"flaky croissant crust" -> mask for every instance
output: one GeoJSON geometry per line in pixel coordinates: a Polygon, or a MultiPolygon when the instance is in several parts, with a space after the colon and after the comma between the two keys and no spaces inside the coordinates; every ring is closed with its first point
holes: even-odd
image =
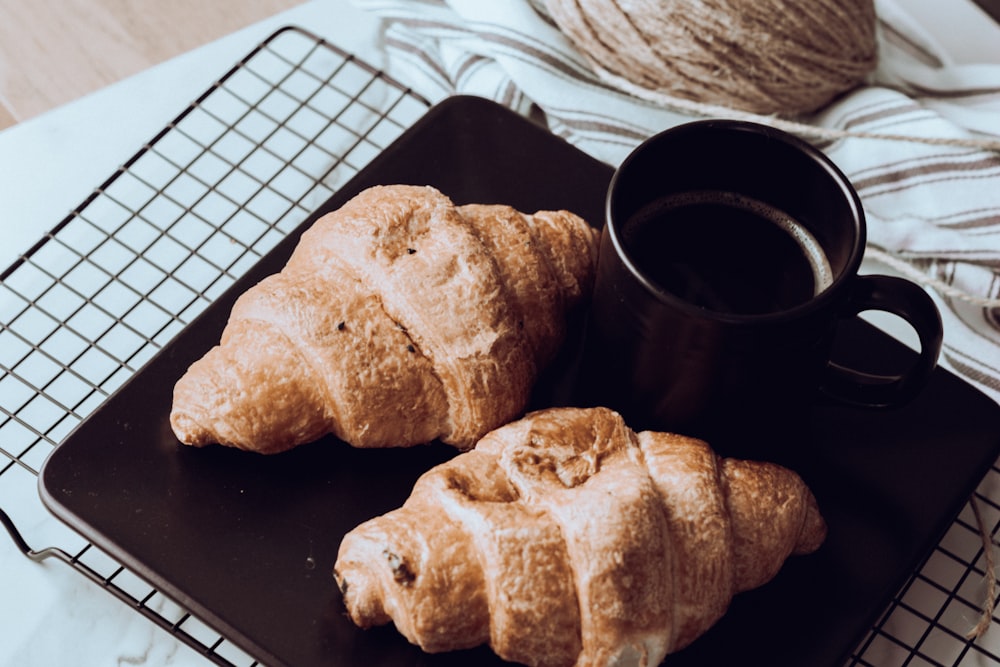
{"type": "Polygon", "coordinates": [[[540,211],[528,216],[506,205],[457,205],[432,187],[393,185],[367,189],[305,231],[285,268],[244,293],[236,302],[219,344],[194,364],[175,386],[171,425],[179,440],[194,445],[218,443],[271,454],[331,433],[353,445],[362,447],[407,446],[437,439],[466,449],[485,433],[522,413],[534,382],[566,336],[566,314],[589,294],[596,262],[597,232],[587,222],[567,211],[540,211]]]}
{"type": "Polygon", "coordinates": [[[403,507],[359,525],[342,542],[334,572],[351,619],[362,628],[393,622],[404,636],[430,653],[488,644],[503,659],[531,665],[657,665],[666,654],[688,645],[724,614],[733,595],[771,580],[788,556],[815,551],[825,538],[826,527],[812,494],[795,472],[771,463],[718,458],[704,441],[667,433],[631,431],[618,414],[603,408],[561,408],[538,411],[487,434],[475,447],[421,476],[403,507]]]}

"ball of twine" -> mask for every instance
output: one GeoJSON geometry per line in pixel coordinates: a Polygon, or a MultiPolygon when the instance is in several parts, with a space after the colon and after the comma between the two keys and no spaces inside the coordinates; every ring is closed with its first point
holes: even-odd
{"type": "Polygon", "coordinates": [[[877,64],[876,17],[873,0],[546,0],[550,15],[600,75],[611,81],[624,81],[638,88],[679,98],[763,114],[799,115],[819,109],[838,95],[862,83],[877,64]]]}

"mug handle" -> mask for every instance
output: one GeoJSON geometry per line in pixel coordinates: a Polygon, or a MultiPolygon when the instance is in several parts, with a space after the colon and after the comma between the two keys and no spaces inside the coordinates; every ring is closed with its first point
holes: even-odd
{"type": "Polygon", "coordinates": [[[842,318],[853,317],[866,310],[880,310],[899,316],[910,324],[916,332],[920,343],[919,357],[905,373],[898,375],[877,375],[845,367],[834,362],[828,362],[821,392],[839,402],[861,407],[884,408],[898,407],[912,400],[926,384],[937,363],[943,341],[943,327],[940,313],[930,296],[918,285],[902,278],[882,275],[864,275],[856,277],[842,318]]]}

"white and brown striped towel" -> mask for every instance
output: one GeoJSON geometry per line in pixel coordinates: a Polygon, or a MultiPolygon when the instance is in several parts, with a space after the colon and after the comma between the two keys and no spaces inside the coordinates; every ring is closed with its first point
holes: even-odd
{"type": "MultiPolygon", "coordinates": [[[[848,95],[806,121],[806,127],[787,127],[815,142],[846,172],[861,196],[869,223],[868,259],[878,271],[900,272],[929,286],[941,310],[946,330],[942,363],[1000,402],[1000,64],[953,65],[924,30],[891,0],[878,0],[880,65],[867,86],[848,95]],[[862,134],[909,136],[930,140],[871,139],[862,134]]],[[[598,77],[546,14],[542,0],[354,0],[360,6],[381,16],[386,23],[384,37],[390,72],[433,101],[458,93],[488,97],[524,114],[543,114],[551,130],[586,152],[615,166],[643,139],[663,129],[704,115],[741,115],[731,110],[678,104],[624,90],[598,77]]],[[[782,126],[778,118],[751,118],[782,126]]]]}

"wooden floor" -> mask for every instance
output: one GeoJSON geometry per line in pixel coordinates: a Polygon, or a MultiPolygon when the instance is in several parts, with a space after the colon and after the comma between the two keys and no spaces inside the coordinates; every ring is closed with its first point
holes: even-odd
{"type": "Polygon", "coordinates": [[[299,4],[301,0],[36,0],[0,0],[0,130],[11,126],[272,15],[299,4]]]}

